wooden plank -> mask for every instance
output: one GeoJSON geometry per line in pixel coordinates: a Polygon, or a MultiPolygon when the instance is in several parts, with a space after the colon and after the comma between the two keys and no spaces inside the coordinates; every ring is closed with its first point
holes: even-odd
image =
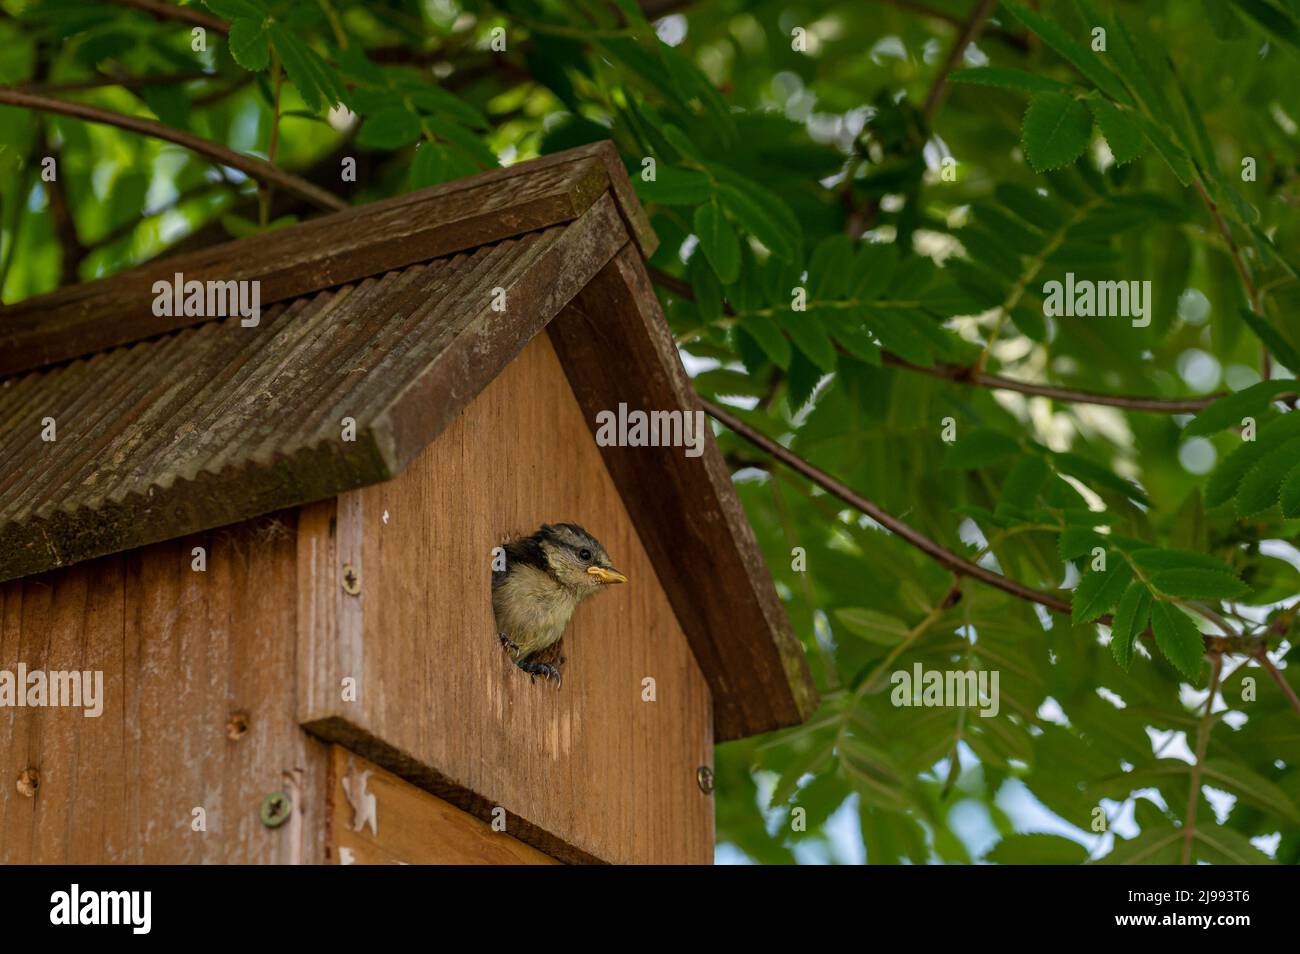
{"type": "Polygon", "coordinates": [[[343,864],[554,864],[558,861],[421,789],[336,744],[331,747],[329,862],[343,864]]]}
{"type": "Polygon", "coordinates": [[[12,672],[21,660],[31,670],[79,669],[104,672],[103,712],[95,718],[73,708],[0,709],[0,863],[130,863],[323,862],[326,836],[327,749],[296,726],[295,647],[297,581],[294,514],[288,513],[0,585],[0,665],[12,672]],[[270,830],[257,817],[262,797],[277,790],[291,793],[295,806],[288,823],[270,830]],[[39,770],[42,781],[34,799],[18,793],[14,781],[27,766],[39,770]],[[207,571],[191,569],[193,546],[207,547],[207,571]],[[195,807],[205,812],[206,831],[193,830],[195,807]]]}
{"type": "MultiPolygon", "coordinates": [[[[362,498],[359,510],[340,504],[340,538],[345,512],[362,523],[363,572],[357,602],[362,617],[364,661],[357,703],[343,703],[333,689],[345,674],[340,667],[302,682],[317,694],[300,699],[299,710],[308,727],[483,820],[503,807],[510,834],[564,861],[708,863],[712,855],[712,798],[698,788],[697,769],[712,764],[712,717],[709,692],[646,550],[604,465],[549,340],[539,335],[397,479],[343,495],[362,498]],[[565,641],[564,685],[534,683],[511,663],[497,643],[490,601],[491,549],[548,521],[580,522],[601,540],[631,583],[601,593],[578,609],[565,641]],[[654,679],[655,701],[642,701],[644,679],[654,679]]],[[[341,656],[334,647],[310,645],[323,634],[315,627],[299,629],[300,655],[325,665],[341,656]]]]}
{"type": "MultiPolygon", "coordinates": [[[[794,636],[710,429],[699,457],[686,457],[681,447],[601,447],[606,466],[614,477],[713,692],[716,734],[722,742],[802,722],[817,708],[816,694],[801,646],[794,636]]],[[[597,428],[596,415],[625,403],[630,409],[695,411],[700,408],[638,254],[629,247],[617,256],[549,326],[549,333],[593,436],[597,428]]]]}
{"type": "Polygon", "coordinates": [[[154,316],[154,283],[182,274],[186,281],[260,281],[261,307],[277,302],[576,219],[603,194],[610,193],[631,234],[651,253],[656,242],[612,144],[602,142],[301,223],[291,227],[151,263],[127,272],[35,297],[5,308],[0,316],[0,376],[11,375],[204,322],[220,316],[154,316]]]}

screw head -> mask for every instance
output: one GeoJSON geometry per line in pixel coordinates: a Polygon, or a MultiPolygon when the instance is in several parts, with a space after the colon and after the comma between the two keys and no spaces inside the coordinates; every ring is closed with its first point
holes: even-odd
{"type": "Polygon", "coordinates": [[[345,564],[342,569],[342,574],[341,583],[344,590],[348,595],[356,596],[360,594],[361,588],[359,576],[355,569],[349,564],[345,564]]]}
{"type": "Polygon", "coordinates": [[[33,768],[26,768],[18,775],[16,786],[18,792],[26,797],[32,798],[36,795],[40,783],[39,772],[33,768]]]}
{"type": "Polygon", "coordinates": [[[244,736],[247,732],[249,727],[249,716],[247,712],[241,710],[231,713],[227,723],[226,730],[227,737],[231,740],[238,740],[244,736]]]}
{"type": "Polygon", "coordinates": [[[707,766],[700,766],[697,770],[696,776],[699,787],[704,794],[712,794],[714,790],[714,775],[712,769],[707,766]]]}
{"type": "Polygon", "coordinates": [[[275,792],[265,796],[261,804],[259,815],[262,822],[267,828],[275,828],[280,826],[288,819],[292,812],[292,803],[286,794],[282,792],[275,792]]]}

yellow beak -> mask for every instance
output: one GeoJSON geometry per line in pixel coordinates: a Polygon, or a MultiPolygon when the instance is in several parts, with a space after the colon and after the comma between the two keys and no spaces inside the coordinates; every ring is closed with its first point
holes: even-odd
{"type": "Polygon", "coordinates": [[[614,583],[627,583],[627,578],[623,574],[614,569],[597,566],[590,566],[586,572],[597,579],[601,583],[605,584],[614,583]]]}

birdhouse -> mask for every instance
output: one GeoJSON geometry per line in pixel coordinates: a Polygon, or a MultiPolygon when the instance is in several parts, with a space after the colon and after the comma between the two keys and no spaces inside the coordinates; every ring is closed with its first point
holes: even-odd
{"type": "Polygon", "coordinates": [[[656,242],[615,150],[600,143],[150,264],[19,303],[0,315],[0,778],[0,862],[509,862],[710,862],[713,850],[713,744],[799,723],[816,705],[807,670],[650,285],[644,261],[656,242]],[[581,602],[564,631],[562,682],[521,670],[499,639],[493,608],[493,575],[509,542],[560,522],[585,527],[628,581],[581,602]]]}

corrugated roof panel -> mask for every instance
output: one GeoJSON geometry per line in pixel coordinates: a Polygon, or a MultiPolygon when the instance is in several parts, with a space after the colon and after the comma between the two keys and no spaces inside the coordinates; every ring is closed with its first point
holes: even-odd
{"type": "MultiPolygon", "coordinates": [[[[106,508],[137,498],[146,500],[177,483],[237,482],[252,469],[276,470],[276,485],[297,487],[283,505],[310,499],[322,460],[344,459],[338,476],[319,483],[324,495],[364,482],[355,475],[374,468],[376,449],[370,444],[354,448],[342,441],[342,418],[354,418],[359,436],[385,412],[411,380],[431,366],[460,330],[491,307],[493,288],[505,288],[536,263],[565,230],[555,227],[270,306],[254,329],[242,327],[238,317],[212,321],[57,366],[0,381],[0,546],[15,526],[106,508]],[[39,436],[44,418],[55,420],[57,439],[46,443],[39,436]]],[[[58,540],[51,540],[48,558],[30,565],[59,566],[58,540]]],[[[224,495],[238,501],[237,484],[224,495]]],[[[248,515],[265,509],[261,499],[248,515]]]]}

